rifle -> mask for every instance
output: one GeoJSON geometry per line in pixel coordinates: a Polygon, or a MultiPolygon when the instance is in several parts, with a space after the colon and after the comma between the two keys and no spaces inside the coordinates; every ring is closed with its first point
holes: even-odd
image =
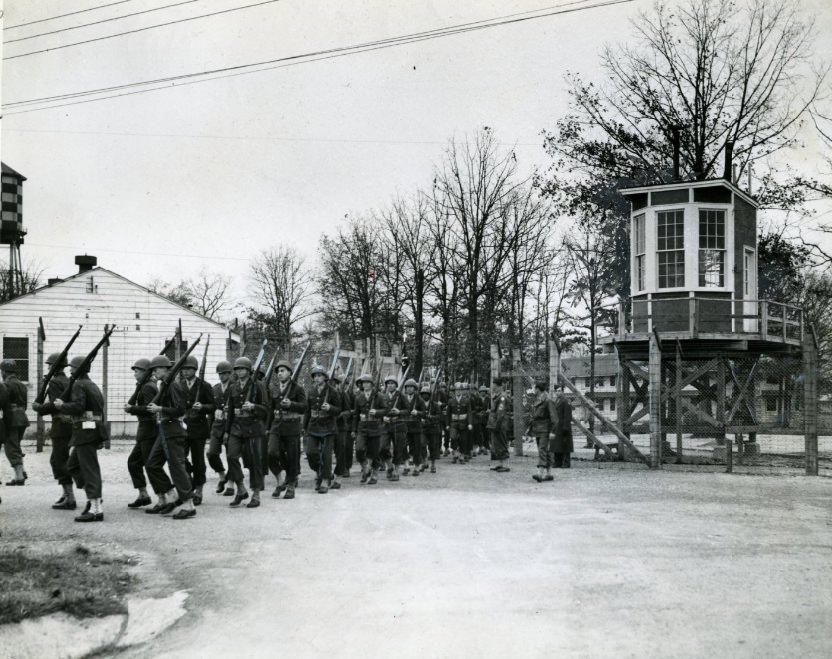
{"type": "Polygon", "coordinates": [[[304,359],[311,345],[311,341],[309,341],[303,350],[293,370],[290,378],[288,382],[283,395],[278,403],[278,405],[287,397],[291,389],[291,386],[297,382],[304,359]]]}
{"type": "Polygon", "coordinates": [[[335,374],[335,371],[337,367],[338,359],[340,352],[340,348],[336,348],[333,357],[328,376],[327,388],[324,399],[323,403],[328,403],[328,401],[330,390],[329,381],[331,381],[335,374]]]}
{"type": "Polygon", "coordinates": [[[109,338],[114,331],[116,326],[114,325],[105,331],[103,337],[88,355],[84,358],[83,362],[79,365],[71,376],[67,387],[60,399],[65,401],[70,399],[72,389],[74,384],[81,375],[86,373],[102,346],[108,343],[109,338]]]}
{"type": "Polygon", "coordinates": [[[200,365],[198,380],[197,390],[194,401],[195,404],[200,402],[202,387],[204,380],[209,346],[210,344],[210,334],[206,341],[202,362],[200,365]]]}
{"type": "Polygon", "coordinates": [[[270,383],[272,379],[274,366],[279,350],[278,348],[274,354],[268,365],[267,370],[266,377],[264,382],[264,386],[267,392],[269,389],[270,383]]]}
{"type": "Polygon", "coordinates": [[[171,368],[163,381],[154,397],[149,404],[157,404],[167,392],[171,385],[174,381],[185,362],[187,358],[200,342],[202,335],[201,333],[196,340],[171,368]]]}
{"type": "MultiPolygon", "coordinates": [[[[135,405],[138,399],[139,394],[143,386],[148,383],[152,375],[152,370],[148,368],[140,380],[138,381],[134,392],[129,399],[127,405],[135,405]]],[[[163,355],[167,353],[170,348],[175,344],[176,337],[174,336],[165,343],[165,345],[159,355],[163,355]]]]}
{"type": "Polygon", "coordinates": [[[352,369],[353,363],[353,359],[354,358],[350,357],[346,369],[343,383],[341,389],[342,393],[349,390],[348,386],[350,373],[352,369]]]}
{"type": "Polygon", "coordinates": [[[430,416],[434,399],[441,377],[442,373],[442,369],[440,368],[437,374],[436,379],[432,387],[428,402],[427,409],[427,414],[430,416]]]}
{"type": "Polygon", "coordinates": [[[411,369],[410,363],[401,378],[400,384],[397,386],[395,403],[391,406],[391,410],[392,408],[398,409],[398,405],[403,387],[403,383],[406,381],[411,369]]]}
{"type": "MultiPolygon", "coordinates": [[[[264,356],[267,343],[267,339],[264,339],[261,345],[261,348],[256,359],[249,377],[242,391],[241,401],[246,402],[252,389],[252,384],[257,370],[262,362],[264,356]]],[[[231,382],[226,391],[224,406],[228,407],[231,400],[232,390],[231,382]]],[[[231,425],[231,415],[226,413],[225,433],[230,433],[231,425]]]]}
{"type": "Polygon", "coordinates": [[[410,405],[410,410],[411,414],[414,410],[416,405],[416,398],[419,396],[421,387],[422,380],[424,373],[424,368],[422,368],[419,375],[417,382],[417,387],[410,405]]]}
{"type": "Polygon", "coordinates": [[[56,362],[52,364],[51,368],[44,378],[39,392],[34,402],[42,405],[46,397],[49,383],[59,370],[64,368],[67,356],[71,347],[79,335],[83,325],[79,325],[78,329],[64,348],[56,362]]]}

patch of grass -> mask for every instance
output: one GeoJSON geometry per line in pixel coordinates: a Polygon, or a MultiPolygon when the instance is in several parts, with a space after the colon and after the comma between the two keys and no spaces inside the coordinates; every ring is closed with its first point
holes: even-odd
{"type": "Polygon", "coordinates": [[[43,552],[24,547],[0,548],[0,624],[10,623],[61,611],[80,618],[102,616],[126,612],[127,608],[124,598],[132,581],[126,570],[129,560],[125,557],[112,557],[79,544],[63,550],[43,552]]]}

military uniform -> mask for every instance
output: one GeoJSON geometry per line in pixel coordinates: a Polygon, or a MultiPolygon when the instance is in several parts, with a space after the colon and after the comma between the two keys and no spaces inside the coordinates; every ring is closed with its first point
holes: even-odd
{"type": "Polygon", "coordinates": [[[557,419],[557,413],[554,402],[544,391],[539,391],[532,404],[530,418],[530,431],[535,438],[539,450],[538,469],[548,469],[553,465],[554,457],[550,450],[550,436],[554,431],[557,419]]]}
{"type": "Polygon", "coordinates": [[[446,426],[451,432],[451,446],[454,451],[454,463],[459,459],[465,461],[470,454],[471,448],[471,430],[473,426],[473,411],[470,397],[461,392],[461,387],[457,387],[454,394],[450,396],[447,403],[446,420],[446,426]]]}
{"type": "MultiPolygon", "coordinates": [[[[188,470],[186,456],[187,433],[183,420],[185,412],[185,395],[178,382],[172,382],[157,403],[162,409],[156,414],[156,423],[157,437],[146,465],[147,472],[154,490],[161,494],[170,490],[171,480],[176,490],[178,501],[183,502],[190,500],[193,495],[193,484],[188,470]],[[170,474],[170,480],[164,472],[165,461],[167,461],[170,474]]],[[[162,386],[162,380],[156,382],[157,389],[162,386]]]]}
{"type": "Polygon", "coordinates": [[[90,380],[88,374],[80,374],[74,383],[69,401],[64,401],[59,408],[62,414],[71,416],[72,432],[71,444],[73,449],[68,460],[68,470],[76,482],[82,482],[87,497],[91,504],[91,509],[80,516],[75,521],[103,521],[103,513],[101,509],[102,481],[97,452],[107,439],[107,431],[103,420],[104,402],[103,396],[98,386],[90,380]]]}
{"type": "Polygon", "coordinates": [[[560,392],[556,397],[554,403],[556,418],[554,429],[554,437],[549,440],[549,451],[553,456],[554,468],[571,467],[571,454],[574,450],[572,432],[572,407],[564,395],[560,392]]]}
{"type": "Polygon", "coordinates": [[[215,408],[213,391],[210,385],[197,377],[189,381],[182,377],[179,383],[184,395],[186,433],[187,431],[187,441],[184,446],[186,459],[189,458],[192,469],[192,485],[199,493],[206,482],[206,467],[205,456],[206,446],[211,430],[211,421],[215,408]],[[201,406],[198,410],[193,407],[197,401],[201,406]]]}
{"type": "Polygon", "coordinates": [[[512,424],[513,401],[510,395],[504,390],[492,396],[489,408],[487,427],[491,437],[491,458],[495,460],[504,461],[509,459],[509,434],[512,424]]]}
{"type": "MultiPolygon", "coordinates": [[[[127,413],[136,416],[138,424],[136,435],[136,442],[127,460],[128,469],[134,489],[144,490],[147,486],[147,480],[145,476],[145,470],[157,437],[156,416],[147,410],[147,406],[153,399],[157,391],[156,385],[150,380],[141,386],[133,403],[127,405],[127,413]]],[[[172,487],[168,479],[166,492],[172,487]]]]}
{"type": "MultiPolygon", "coordinates": [[[[52,446],[50,458],[50,464],[54,479],[72,496],[71,488],[73,481],[68,468],[72,436],[72,424],[71,417],[64,412],[59,412],[53,405],[54,401],[62,396],[68,387],[69,379],[63,372],[57,372],[51,379],[47,388],[47,395],[48,401],[39,406],[36,411],[42,416],[51,415],[51,422],[49,434],[52,446]]],[[[67,509],[74,509],[74,505],[66,505],[67,509]]],[[[68,498],[74,502],[74,496],[68,498]]]]}
{"type": "MultiPolygon", "coordinates": [[[[284,384],[273,380],[270,386],[270,408],[273,419],[270,428],[267,454],[270,470],[278,480],[281,471],[285,471],[285,498],[293,499],[299,476],[300,448],[300,440],[303,417],[307,409],[306,395],[302,387],[288,379],[284,384]]],[[[273,496],[278,497],[283,488],[277,487],[273,496]]],[[[287,362],[284,366],[291,370],[287,362]]]]}
{"type": "Polygon", "coordinates": [[[15,478],[6,485],[24,485],[26,477],[23,467],[23,454],[21,444],[24,434],[30,423],[25,411],[27,407],[27,388],[17,377],[15,363],[11,360],[3,360],[2,367],[9,399],[9,419],[4,419],[6,423],[6,438],[4,444],[5,452],[10,464],[15,470],[15,478]]]}
{"type": "Polygon", "coordinates": [[[430,401],[430,395],[431,391],[429,387],[423,387],[421,394],[424,405],[424,415],[422,418],[422,429],[425,447],[431,463],[430,471],[435,474],[435,461],[440,457],[442,449],[442,440],[441,429],[443,425],[441,421],[443,417],[441,402],[434,397],[434,401],[430,401]]]}
{"type": "Polygon", "coordinates": [[[424,460],[424,448],[422,434],[422,418],[425,414],[426,406],[418,392],[418,384],[412,380],[405,384],[405,388],[413,388],[413,394],[403,393],[399,404],[401,408],[401,416],[405,420],[407,431],[407,437],[406,441],[407,451],[414,465],[413,475],[418,477],[420,467],[424,460]]]}
{"type": "Polygon", "coordinates": [[[240,494],[244,479],[243,469],[240,463],[241,457],[244,465],[249,469],[249,485],[256,493],[263,489],[264,477],[262,470],[262,457],[260,453],[262,440],[265,433],[265,420],[268,414],[268,403],[264,384],[250,380],[244,384],[239,381],[230,383],[230,395],[226,411],[229,434],[227,453],[229,479],[238,486],[238,493],[233,504],[239,505],[240,501],[247,497],[240,494]],[[253,407],[247,410],[242,407],[247,402],[253,403],[253,407]]]}
{"type": "Polygon", "coordinates": [[[350,420],[354,403],[354,396],[350,391],[344,390],[339,390],[341,412],[336,420],[335,460],[335,475],[342,477],[348,476],[352,465],[353,447],[353,443],[351,435],[351,424],[350,420]]]}
{"type": "Polygon", "coordinates": [[[401,413],[403,403],[400,391],[396,390],[383,395],[385,410],[384,422],[387,430],[386,441],[382,442],[381,458],[387,461],[392,460],[393,467],[391,471],[388,467],[388,479],[395,481],[400,479],[399,468],[407,459],[407,444],[408,426],[406,420],[401,413]]]}
{"type": "MultiPolygon", "coordinates": [[[[306,450],[308,463],[311,469],[317,473],[316,484],[318,492],[323,493],[328,490],[328,484],[324,486],[324,481],[329,482],[332,478],[332,459],[334,438],[336,433],[336,418],[341,412],[341,403],[338,390],[326,381],[322,386],[314,385],[307,390],[308,407],[306,413],[304,426],[306,430],[307,439],[306,450]],[[321,407],[326,402],[330,407],[325,410],[321,407]]],[[[315,367],[311,373],[316,374],[315,367]]]]}
{"type": "Polygon", "coordinates": [[[225,405],[230,381],[225,384],[221,382],[212,386],[212,399],[214,403],[214,413],[211,427],[209,444],[207,452],[208,465],[221,477],[217,487],[217,493],[222,493],[225,485],[226,471],[221,458],[222,448],[225,440],[226,426],[225,405]]]}
{"type": "MultiPolygon", "coordinates": [[[[380,452],[381,430],[381,422],[385,408],[383,396],[374,390],[368,392],[362,391],[355,395],[352,418],[352,428],[355,435],[356,457],[362,468],[361,482],[376,483],[376,472],[381,466],[380,452]]],[[[358,381],[373,382],[369,376],[361,376],[358,381]]]]}

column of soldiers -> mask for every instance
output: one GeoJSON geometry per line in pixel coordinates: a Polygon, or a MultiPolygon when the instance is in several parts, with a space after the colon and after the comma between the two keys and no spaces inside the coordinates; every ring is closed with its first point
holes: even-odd
{"type": "MultiPolygon", "coordinates": [[[[172,365],[166,355],[138,359],[131,368],[140,387],[123,409],[137,418],[136,441],[126,463],[137,497],[127,507],[180,520],[194,517],[203,497],[208,465],[218,475],[216,493],[232,498],[229,507],[259,508],[266,475],[271,472],[277,482],[272,498],[294,499],[299,483],[302,437],[308,465],[315,475],[315,489],[318,494],[341,488],[341,479],[351,478],[353,455],[361,468],[361,484],[376,485],[382,468],[391,482],[409,474],[436,473],[437,460],[451,451],[453,464],[466,464],[477,455],[489,451],[495,473],[508,472],[513,404],[505,379],[495,378],[491,389],[481,386],[477,392],[461,381],[451,385],[449,394],[441,382],[434,388],[410,378],[402,383],[393,375],[384,378],[384,390],[378,391],[371,374],[361,373],[351,387],[318,365],[309,370],[313,385],[306,390],[293,379],[289,361],[277,361],[268,391],[246,357],[217,363],[218,383],[212,386],[197,376],[199,360],[188,355],[176,381],[162,387],[172,365]],[[153,504],[147,483],[158,499],[153,504]],[[244,468],[249,471],[247,489],[244,468]]],[[[55,353],[45,363],[58,366],[47,392],[49,400],[32,406],[40,415],[51,415],[52,472],[63,492],[52,508],[71,511],[77,508],[73,487],[85,490],[88,503],[76,522],[103,521],[102,482],[96,453],[107,433],[102,429],[103,396],[86,372],[79,372],[70,400],[60,400],[69,382],[55,353]]],[[[550,481],[552,467],[568,467],[572,447],[570,405],[560,391],[554,400],[545,393],[545,383],[537,383],[529,430],[537,440],[540,455],[536,482],[550,481]]],[[[13,360],[0,362],[3,378],[0,388],[0,436],[16,477],[8,485],[23,485],[27,479],[19,442],[29,422],[25,414],[27,389],[17,380],[13,360]]],[[[76,357],[69,364],[72,373],[83,367],[84,358],[76,357]]]]}

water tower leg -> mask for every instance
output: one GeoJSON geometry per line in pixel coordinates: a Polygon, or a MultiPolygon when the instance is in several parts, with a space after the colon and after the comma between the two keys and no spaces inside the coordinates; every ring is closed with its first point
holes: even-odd
{"type": "Polygon", "coordinates": [[[804,333],[803,350],[804,394],[804,425],[806,464],[806,475],[818,475],[818,437],[817,430],[818,408],[817,381],[817,346],[813,328],[804,333]]]}
{"type": "Polygon", "coordinates": [[[648,370],[649,374],[649,416],[650,438],[650,468],[661,468],[664,436],[661,429],[661,347],[653,332],[650,337],[648,370]]]}

